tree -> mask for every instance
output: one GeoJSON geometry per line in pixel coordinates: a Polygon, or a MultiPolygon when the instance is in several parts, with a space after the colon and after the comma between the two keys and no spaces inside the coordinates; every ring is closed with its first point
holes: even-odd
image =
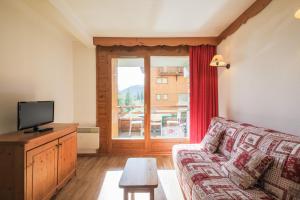
{"type": "MultiPolygon", "coordinates": [[[[129,91],[127,91],[125,99],[125,105],[127,106],[131,106],[132,104],[132,99],[130,94],[129,91]]],[[[132,108],[128,108],[127,111],[130,111],[131,109],[132,108]]]]}
{"type": "Polygon", "coordinates": [[[124,104],[124,98],[123,97],[119,97],[118,100],[118,104],[119,106],[123,106],[124,104]]]}

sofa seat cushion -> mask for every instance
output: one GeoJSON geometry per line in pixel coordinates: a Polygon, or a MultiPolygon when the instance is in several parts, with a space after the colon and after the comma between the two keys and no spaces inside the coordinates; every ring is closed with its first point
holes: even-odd
{"type": "Polygon", "coordinates": [[[269,166],[275,159],[271,156],[267,155],[259,150],[252,147],[247,144],[243,144],[237,148],[237,152],[233,155],[229,161],[224,164],[221,168],[230,179],[233,182],[243,189],[247,189],[255,184],[262,174],[267,170],[269,166]]]}
{"type": "Polygon", "coordinates": [[[218,163],[206,162],[200,162],[196,163],[190,163],[183,167],[182,178],[183,179],[185,183],[187,183],[189,188],[192,189],[195,184],[198,183],[199,183],[206,179],[220,179],[225,177],[225,175],[223,171],[219,169],[221,169],[219,164],[218,163]]]}
{"type": "Polygon", "coordinates": [[[229,200],[273,200],[274,198],[270,196],[260,189],[258,188],[253,188],[245,190],[242,189],[238,187],[238,186],[231,182],[231,180],[225,177],[221,178],[210,178],[204,179],[200,182],[195,182],[195,183],[192,189],[191,199],[194,200],[229,200]]]}
{"type": "Polygon", "coordinates": [[[270,200],[274,198],[272,198],[262,191],[256,188],[252,188],[247,190],[243,190],[237,186],[227,177],[221,169],[219,162],[190,162],[183,167],[182,173],[180,179],[181,186],[184,192],[186,199],[198,200],[201,199],[212,199],[224,199],[228,200],[233,199],[253,199],[270,200]]]}
{"type": "Polygon", "coordinates": [[[214,178],[219,179],[223,178],[225,175],[220,168],[219,164],[218,163],[208,162],[203,162],[199,161],[201,162],[192,162],[187,164],[183,167],[182,172],[180,177],[180,181],[182,184],[182,189],[183,189],[187,199],[191,199],[192,191],[193,188],[196,183],[201,183],[203,180],[208,179],[214,178]]]}
{"type": "Polygon", "coordinates": [[[212,153],[205,149],[201,149],[200,145],[190,145],[192,144],[186,145],[184,144],[174,145],[173,150],[173,159],[176,163],[177,167],[181,170],[186,166],[191,163],[197,163],[201,162],[210,163],[217,163],[219,166],[227,161],[228,161],[227,157],[221,154],[217,153],[212,153]]]}

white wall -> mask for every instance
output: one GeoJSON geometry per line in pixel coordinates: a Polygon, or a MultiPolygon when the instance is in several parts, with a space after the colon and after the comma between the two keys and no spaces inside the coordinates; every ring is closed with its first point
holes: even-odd
{"type": "Polygon", "coordinates": [[[42,17],[35,12],[22,1],[2,0],[0,2],[0,133],[2,133],[16,130],[16,121],[17,117],[16,108],[18,101],[45,100],[55,100],[55,122],[73,122],[73,66],[72,43],[71,37],[58,29],[46,19],[42,17]]]}
{"type": "Polygon", "coordinates": [[[89,48],[85,46],[78,42],[73,43],[74,67],[74,120],[82,126],[96,126],[96,56],[96,52],[95,48],[89,48]]]}
{"type": "Polygon", "coordinates": [[[222,69],[219,70],[219,105],[220,115],[232,119],[282,131],[300,135],[300,20],[296,20],[293,16],[296,10],[300,8],[300,0],[274,0],[271,4],[255,17],[251,19],[236,32],[231,36],[222,42],[218,47],[218,53],[223,54],[226,60],[232,64],[230,70],[222,69]]]}

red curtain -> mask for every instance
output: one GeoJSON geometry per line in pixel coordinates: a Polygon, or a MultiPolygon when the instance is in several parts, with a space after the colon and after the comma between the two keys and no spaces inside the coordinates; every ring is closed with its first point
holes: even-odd
{"type": "Polygon", "coordinates": [[[200,143],[205,134],[209,125],[211,118],[218,115],[218,83],[217,68],[209,66],[210,63],[213,57],[216,53],[216,47],[208,45],[201,45],[203,46],[190,47],[190,143],[200,143]]]}

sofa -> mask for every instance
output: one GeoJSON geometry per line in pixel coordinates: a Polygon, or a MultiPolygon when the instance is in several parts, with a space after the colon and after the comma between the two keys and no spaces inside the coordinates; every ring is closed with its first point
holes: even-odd
{"type": "Polygon", "coordinates": [[[253,126],[249,124],[241,123],[218,117],[212,119],[205,137],[200,144],[184,144],[174,145],[172,152],[173,160],[178,180],[186,200],[200,200],[254,199],[266,200],[277,199],[284,199],[293,200],[300,199],[300,137],[268,129],[253,126]],[[258,165],[256,162],[256,172],[251,174],[257,177],[239,177],[246,174],[234,171],[238,168],[247,172],[251,171],[246,163],[244,158],[238,152],[245,147],[252,150],[250,152],[260,152],[247,158],[256,160],[262,155],[261,161],[265,165],[259,165],[262,170],[258,173],[258,165]],[[227,166],[235,167],[234,170],[227,166]],[[217,138],[215,133],[219,133],[217,138]]]}

